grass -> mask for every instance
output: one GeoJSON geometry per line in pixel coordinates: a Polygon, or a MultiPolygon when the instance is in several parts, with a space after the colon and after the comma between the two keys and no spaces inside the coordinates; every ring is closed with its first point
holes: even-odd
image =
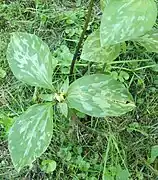
{"type": "MultiPolygon", "coordinates": [[[[129,89],[133,96],[136,103],[136,109],[132,112],[120,117],[114,118],[113,117],[102,119],[86,117],[87,118],[80,118],[81,123],[74,121],[70,121],[56,114],[54,116],[54,131],[52,141],[48,149],[33,165],[31,169],[26,168],[18,174],[14,169],[9,154],[7,146],[7,136],[3,123],[0,127],[0,179],[8,180],[13,179],[28,179],[32,180],[47,179],[62,179],[67,180],[71,179],[76,180],[80,179],[93,180],[97,180],[102,178],[104,173],[109,174],[109,177],[117,174],[121,167],[124,171],[124,179],[126,174],[130,173],[130,179],[147,180],[157,179],[158,175],[158,161],[156,160],[150,165],[147,160],[150,156],[151,147],[158,144],[158,125],[157,121],[158,113],[158,93],[157,89],[158,85],[157,73],[149,66],[157,61],[157,55],[153,53],[148,53],[143,49],[132,43],[127,43],[128,52],[121,54],[117,61],[122,61],[122,63],[115,63],[111,69],[119,74],[121,70],[126,71],[130,76],[129,80],[123,80],[125,84],[129,89]],[[57,164],[57,169],[52,173],[46,173],[41,170],[41,162],[46,159],[56,160],[57,164]],[[134,59],[147,61],[130,62],[134,59]]],[[[75,46],[80,36],[84,23],[87,6],[87,1],[61,1],[57,0],[53,1],[49,0],[45,1],[41,0],[37,1],[29,0],[30,1],[18,0],[11,1],[7,0],[0,2],[0,67],[6,72],[6,76],[0,79],[0,118],[3,116],[7,120],[25,111],[30,105],[34,104],[33,97],[35,93],[35,89],[20,82],[15,79],[11,72],[6,59],[6,51],[11,32],[18,31],[34,33],[43,39],[49,46],[52,52],[56,51],[62,44],[70,48],[69,57],[75,52],[75,46]]],[[[93,30],[97,28],[100,20],[100,10],[97,2],[95,2],[94,14],[86,34],[90,34],[93,30]]],[[[62,74],[68,72],[68,67],[65,69],[63,64],[63,69],[58,70],[54,77],[54,81],[58,83],[60,79],[66,76],[62,74]]],[[[85,67],[85,62],[77,63],[76,70],[76,76],[80,76],[82,71],[85,67]]],[[[98,67],[95,63],[91,68],[91,72],[103,71],[102,67],[98,67]]],[[[41,89],[37,89],[37,93],[41,92],[41,89]]],[[[106,67],[107,70],[112,67],[106,67]]],[[[119,180],[123,180],[122,176],[119,180]]]]}

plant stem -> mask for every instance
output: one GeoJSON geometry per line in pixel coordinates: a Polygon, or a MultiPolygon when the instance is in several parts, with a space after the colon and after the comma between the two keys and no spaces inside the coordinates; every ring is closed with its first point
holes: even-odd
{"type": "Polygon", "coordinates": [[[82,71],[82,75],[85,75],[88,70],[94,63],[95,62],[92,62],[88,63],[88,64],[84,70],[82,71]]]}
{"type": "Polygon", "coordinates": [[[79,41],[77,45],[76,50],[73,57],[71,64],[70,71],[70,79],[73,73],[75,64],[79,53],[79,51],[82,45],[82,41],[83,42],[86,31],[87,30],[91,15],[93,7],[94,1],[95,0],[90,0],[89,6],[88,8],[88,12],[85,24],[81,35],[79,41]]]}

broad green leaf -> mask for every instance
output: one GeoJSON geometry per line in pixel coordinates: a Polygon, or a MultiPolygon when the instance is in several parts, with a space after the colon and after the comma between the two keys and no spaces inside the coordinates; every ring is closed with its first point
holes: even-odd
{"type": "MultiPolygon", "coordinates": [[[[35,35],[26,33],[13,33],[11,39],[11,40],[8,46],[7,54],[7,58],[11,69],[16,78],[30,85],[35,86],[52,89],[52,57],[49,49],[47,45],[39,38],[35,35]]],[[[55,61],[54,64],[55,66],[55,61]]]]}
{"type": "Polygon", "coordinates": [[[99,30],[97,30],[88,37],[84,44],[83,49],[81,56],[81,59],[89,61],[97,62],[101,62],[103,63],[107,62],[107,63],[112,61],[118,57],[120,53],[120,44],[108,46],[101,47],[100,40],[100,34],[99,30]]]}
{"type": "Polygon", "coordinates": [[[53,124],[52,115],[53,117],[52,107],[51,103],[48,104],[34,105],[29,108],[26,112],[17,118],[15,122],[9,132],[8,143],[9,141],[9,148],[13,164],[17,171],[19,171],[24,167],[28,165],[30,166],[36,159],[38,157],[46,150],[51,140],[53,129],[53,124]]]}
{"type": "Polygon", "coordinates": [[[57,166],[55,161],[53,160],[47,159],[49,160],[43,160],[42,163],[41,168],[44,172],[49,173],[53,172],[54,170],[55,172],[56,166],[57,166]]]}
{"type": "Polygon", "coordinates": [[[148,31],[150,31],[154,24],[156,20],[157,14],[157,10],[156,3],[152,0],[113,0],[105,7],[104,12],[101,21],[100,32],[101,40],[101,44],[102,46],[115,44],[135,38],[142,35],[148,31]]]}
{"type": "Polygon", "coordinates": [[[107,6],[111,0],[100,0],[100,6],[103,13],[106,5],[107,6]]]}
{"type": "Polygon", "coordinates": [[[136,39],[136,42],[137,40],[139,44],[140,42],[140,45],[146,48],[148,52],[149,51],[150,52],[154,52],[158,53],[158,30],[156,29],[152,29],[151,31],[147,33],[143,36],[136,39]]]}
{"type": "Polygon", "coordinates": [[[91,75],[85,76],[77,80],[71,84],[68,90],[68,97],[67,95],[68,106],[91,116],[99,117],[112,116],[118,116],[132,110],[135,106],[131,95],[128,91],[124,86],[124,85],[117,81],[113,79],[110,75],[97,74],[95,75],[91,75]]]}
{"type": "Polygon", "coordinates": [[[151,151],[151,156],[148,160],[148,161],[150,164],[153,163],[158,156],[158,145],[154,145],[156,146],[152,146],[151,151]]]}

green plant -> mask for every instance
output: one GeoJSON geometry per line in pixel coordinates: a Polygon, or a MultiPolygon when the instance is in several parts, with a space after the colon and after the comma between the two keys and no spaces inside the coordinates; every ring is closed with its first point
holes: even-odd
{"type": "Polygon", "coordinates": [[[4,130],[4,133],[1,134],[5,137],[5,136],[8,137],[6,135],[8,132],[10,128],[13,124],[13,119],[6,116],[0,113],[0,126],[2,126],[4,130]]]}
{"type": "Polygon", "coordinates": [[[5,77],[6,76],[6,72],[0,67],[0,79],[5,77]]]}
{"type": "Polygon", "coordinates": [[[48,160],[43,160],[41,164],[41,170],[47,173],[49,173],[53,172],[56,168],[56,162],[54,160],[46,159],[48,160]]]}
{"type": "MultiPolygon", "coordinates": [[[[57,92],[56,88],[57,84],[54,82],[52,85],[52,75],[53,71],[57,65],[57,60],[51,54],[47,45],[36,36],[31,34],[23,33],[13,33],[10,43],[8,47],[7,56],[11,70],[18,79],[30,85],[48,89],[49,94],[41,94],[41,99],[51,102],[39,103],[30,107],[29,109],[17,118],[9,133],[9,148],[14,166],[19,172],[24,166],[29,165],[47,149],[51,139],[53,131],[53,112],[56,109],[51,106],[57,106],[65,117],[71,118],[71,114],[70,109],[75,109],[91,116],[101,117],[110,116],[118,116],[132,110],[135,106],[132,97],[124,85],[116,81],[110,74],[106,74],[87,75],[78,79],[69,85],[68,78],[57,92]]],[[[134,40],[139,43],[148,41],[147,45],[143,44],[148,50],[147,46],[151,48],[151,44],[157,44],[157,41],[144,34],[152,28],[155,22],[157,13],[156,6],[153,0],[141,1],[132,0],[128,3],[122,0],[123,1],[112,1],[103,7],[104,11],[101,22],[100,30],[98,30],[88,37],[84,45],[81,57],[82,59],[103,64],[111,63],[120,53],[122,42],[129,40],[134,40]],[[149,9],[148,13],[143,9],[149,9]],[[117,12],[120,14],[116,16],[117,12]]],[[[83,39],[81,38],[71,65],[71,76],[73,71],[75,62],[77,58],[80,47],[82,43],[83,39]]],[[[82,36],[84,36],[86,29],[85,27],[82,36]]],[[[91,0],[90,8],[93,4],[91,0]]],[[[126,79],[124,72],[123,78],[126,79]]],[[[88,25],[88,20],[86,24],[88,25]]]]}

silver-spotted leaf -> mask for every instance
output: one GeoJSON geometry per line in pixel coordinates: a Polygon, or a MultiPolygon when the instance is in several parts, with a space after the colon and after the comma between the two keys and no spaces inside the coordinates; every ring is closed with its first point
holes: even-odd
{"type": "Polygon", "coordinates": [[[37,157],[41,156],[41,155],[47,148],[51,140],[53,129],[53,124],[52,115],[53,117],[52,107],[51,103],[48,104],[34,105],[29,108],[26,112],[17,118],[15,122],[9,132],[8,140],[9,144],[9,149],[11,156],[13,164],[17,171],[19,171],[24,167],[28,165],[30,166],[31,165],[33,161],[35,161],[37,157]]]}
{"type": "Polygon", "coordinates": [[[107,6],[111,0],[100,0],[100,6],[103,13],[104,10],[106,5],[107,6]]]}
{"type": "Polygon", "coordinates": [[[95,75],[90,75],[80,78],[71,84],[68,90],[68,97],[67,95],[68,106],[88,115],[97,117],[114,116],[118,116],[132,110],[135,106],[131,95],[128,91],[124,86],[123,84],[113,79],[110,75],[97,74],[95,75]]]}
{"type": "Polygon", "coordinates": [[[7,58],[11,69],[16,78],[30,85],[42,87],[52,89],[52,57],[49,49],[47,45],[39,38],[35,35],[26,33],[18,33],[18,32],[12,34],[11,40],[8,46],[7,53],[7,58]]]}
{"type": "Polygon", "coordinates": [[[152,28],[156,20],[157,14],[157,9],[156,4],[154,0],[113,0],[105,7],[104,12],[102,17],[100,29],[101,43],[102,46],[115,44],[135,38],[142,35],[148,31],[152,28]]]}
{"type": "Polygon", "coordinates": [[[120,44],[113,45],[101,47],[100,38],[100,32],[101,31],[97,30],[88,37],[84,44],[81,56],[81,59],[94,62],[98,62],[107,63],[112,61],[118,57],[120,53],[120,44]]]}
{"type": "Polygon", "coordinates": [[[147,49],[147,51],[151,52],[155,52],[158,53],[158,30],[156,29],[152,29],[151,31],[147,33],[143,36],[135,40],[138,41],[139,44],[147,49]]]}

